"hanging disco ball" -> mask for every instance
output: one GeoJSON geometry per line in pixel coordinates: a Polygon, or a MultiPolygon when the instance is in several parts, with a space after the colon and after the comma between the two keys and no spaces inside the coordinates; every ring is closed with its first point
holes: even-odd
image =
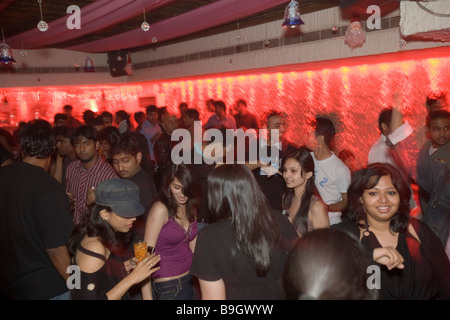
{"type": "Polygon", "coordinates": [[[48,25],[45,21],[41,20],[42,21],[38,22],[37,26],[40,31],[45,32],[48,30],[48,25]]]}

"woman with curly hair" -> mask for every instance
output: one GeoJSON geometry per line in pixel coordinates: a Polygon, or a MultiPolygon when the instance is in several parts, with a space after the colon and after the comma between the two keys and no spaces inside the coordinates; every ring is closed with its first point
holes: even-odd
{"type": "Polygon", "coordinates": [[[439,239],[426,224],[410,216],[410,206],[411,190],[407,181],[396,167],[385,163],[374,163],[356,172],[348,189],[349,203],[349,220],[335,226],[346,230],[358,237],[360,241],[372,254],[373,260],[379,265],[381,272],[381,285],[379,291],[380,299],[450,299],[450,262],[439,239]]]}

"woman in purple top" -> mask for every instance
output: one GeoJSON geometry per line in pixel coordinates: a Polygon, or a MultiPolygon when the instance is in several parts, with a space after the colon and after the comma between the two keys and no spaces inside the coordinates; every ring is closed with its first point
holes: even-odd
{"type": "Polygon", "coordinates": [[[179,165],[172,164],[167,167],[157,199],[151,208],[147,219],[144,238],[149,246],[155,248],[155,252],[161,256],[159,265],[160,269],[152,275],[152,279],[142,288],[143,299],[152,297],[158,300],[188,300],[194,298],[194,288],[190,272],[191,264],[196,241],[197,231],[196,215],[200,199],[200,191],[193,171],[187,166],[183,164],[179,165]]]}

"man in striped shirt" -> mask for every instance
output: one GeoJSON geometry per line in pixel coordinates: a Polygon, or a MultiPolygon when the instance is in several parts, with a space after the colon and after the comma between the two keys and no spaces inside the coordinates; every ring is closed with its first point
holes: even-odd
{"type": "Polygon", "coordinates": [[[66,176],[66,191],[74,204],[74,210],[73,221],[76,226],[83,220],[88,210],[88,206],[95,201],[95,187],[102,181],[110,179],[119,178],[113,167],[104,161],[98,152],[99,144],[96,133],[96,129],[90,126],[80,126],[74,133],[71,139],[71,143],[79,160],[73,162],[67,167],[66,176]]]}

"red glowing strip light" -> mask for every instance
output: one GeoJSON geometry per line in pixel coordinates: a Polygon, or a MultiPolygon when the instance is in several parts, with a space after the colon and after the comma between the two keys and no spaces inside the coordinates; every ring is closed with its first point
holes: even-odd
{"type": "Polygon", "coordinates": [[[426,114],[425,101],[428,94],[435,92],[450,92],[450,51],[447,47],[313,63],[279,67],[277,73],[271,69],[263,69],[223,75],[130,84],[110,85],[16,88],[4,89],[2,97],[8,97],[0,101],[0,120],[6,125],[15,125],[19,121],[26,121],[38,117],[53,121],[54,113],[61,112],[64,104],[74,105],[74,113],[80,120],[84,110],[89,109],[100,112],[106,110],[113,112],[123,109],[132,114],[145,108],[139,105],[141,97],[155,97],[158,106],[167,106],[168,110],[177,114],[179,102],[187,102],[190,107],[196,108],[205,118],[207,114],[205,101],[211,98],[223,100],[230,109],[239,97],[247,100],[249,110],[261,117],[270,109],[284,110],[290,117],[290,126],[287,137],[298,145],[304,144],[309,130],[308,123],[317,115],[326,115],[332,118],[337,128],[336,152],[346,148],[353,152],[360,166],[365,164],[370,146],[379,136],[377,120],[380,110],[392,103],[392,95],[397,91],[402,94],[402,102],[406,108],[406,116],[416,129],[423,127],[426,114]]]}

